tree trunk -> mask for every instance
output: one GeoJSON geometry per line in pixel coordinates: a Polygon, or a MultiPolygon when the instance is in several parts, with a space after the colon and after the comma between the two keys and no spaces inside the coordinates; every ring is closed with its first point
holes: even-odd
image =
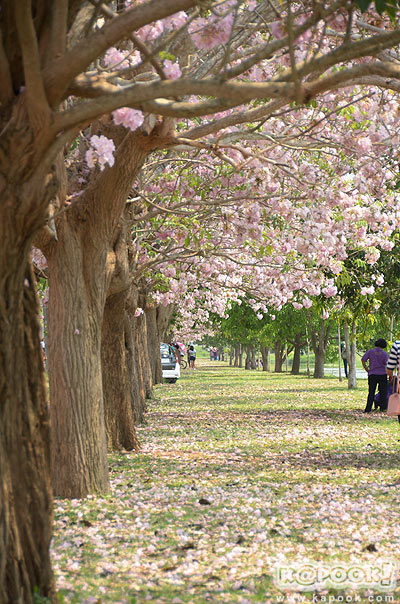
{"type": "Polygon", "coordinates": [[[324,351],[318,348],[316,352],[315,353],[315,358],[314,373],[313,377],[318,379],[319,378],[323,378],[324,376],[324,371],[325,353],[324,351]]]}
{"type": "Polygon", "coordinates": [[[242,368],[243,366],[243,348],[242,344],[239,344],[238,355],[238,364],[239,368],[242,368]]]}
{"type": "Polygon", "coordinates": [[[233,364],[234,352],[234,348],[231,344],[229,351],[229,366],[232,366],[233,364]]]}
{"type": "Polygon", "coordinates": [[[262,368],[265,372],[269,371],[269,349],[261,344],[260,349],[262,357],[262,368]]]}
{"type": "MultiPolygon", "coordinates": [[[[147,331],[146,314],[142,313],[137,317],[135,322],[137,333],[137,355],[140,356],[141,364],[141,373],[145,394],[145,398],[151,398],[153,386],[151,368],[147,342],[147,331]]],[[[140,295],[138,304],[140,308],[143,308],[145,302],[141,302],[142,298],[140,295]]]]}
{"type": "Polygon", "coordinates": [[[170,304],[165,306],[161,305],[157,307],[156,317],[157,323],[157,329],[158,333],[159,343],[166,341],[168,329],[173,315],[175,310],[175,304],[170,304]]]}
{"type": "Polygon", "coordinates": [[[234,367],[239,367],[240,346],[240,345],[236,344],[234,348],[234,367]]]}
{"type": "Polygon", "coordinates": [[[294,345],[294,351],[292,367],[291,372],[294,375],[298,375],[300,372],[300,368],[301,352],[302,344],[300,340],[300,336],[296,335],[294,345]]]}
{"type": "Polygon", "coordinates": [[[1,107],[0,134],[0,603],[5,604],[32,604],[34,587],[42,597],[54,598],[54,589],[49,552],[53,514],[51,482],[50,442],[47,392],[40,338],[39,308],[35,278],[29,256],[34,234],[46,222],[48,202],[56,192],[57,184],[55,177],[40,164],[44,153],[41,142],[45,140],[44,127],[39,136],[32,131],[29,118],[26,113],[26,94],[17,94],[12,114],[4,103],[1,107]]]}
{"type": "Polygon", "coordinates": [[[344,331],[346,346],[348,353],[348,389],[357,389],[356,368],[356,348],[357,344],[356,339],[356,323],[353,319],[351,329],[351,334],[348,325],[344,325],[344,331]]]}
{"type": "Polygon", "coordinates": [[[331,325],[330,323],[326,325],[325,320],[321,318],[318,332],[314,329],[311,330],[311,342],[313,350],[315,355],[314,378],[324,378],[324,366],[331,325]]]}
{"type": "Polygon", "coordinates": [[[279,340],[275,342],[274,347],[275,359],[275,363],[274,372],[277,373],[281,373],[284,359],[283,356],[283,350],[281,340],[279,340]]]}
{"type": "Polygon", "coordinates": [[[162,382],[162,372],[160,352],[160,342],[157,325],[157,311],[156,307],[150,307],[146,309],[147,341],[147,345],[151,370],[153,384],[157,384],[162,382]]]}
{"type": "Polygon", "coordinates": [[[40,342],[39,308],[36,292],[35,278],[28,261],[28,250],[25,245],[16,250],[17,235],[10,237],[11,230],[1,228],[8,224],[5,220],[0,227],[2,245],[0,265],[1,280],[0,299],[0,442],[0,602],[7,604],[32,604],[34,586],[41,595],[52,597],[53,589],[49,551],[52,522],[52,497],[50,479],[50,453],[49,422],[45,378],[40,342]]]}
{"type": "Polygon", "coordinates": [[[146,315],[143,313],[136,317],[135,312],[138,307],[143,308],[144,304],[143,297],[138,295],[138,288],[132,282],[128,300],[125,319],[127,327],[127,334],[129,337],[127,341],[131,395],[133,406],[135,424],[143,423],[146,410],[146,398],[151,397],[152,387],[152,380],[151,369],[147,347],[146,315]]]}
{"type": "Polygon", "coordinates": [[[131,387],[127,356],[127,343],[128,334],[126,334],[125,307],[127,292],[123,291],[108,297],[105,305],[102,332],[102,344],[101,349],[105,422],[106,428],[108,449],[114,451],[124,449],[129,450],[138,449],[139,445],[135,429],[134,406],[131,396],[131,387]]]}
{"type": "Polygon", "coordinates": [[[101,356],[101,331],[106,291],[106,254],[102,253],[102,246],[99,241],[89,249],[85,235],[65,221],[58,233],[58,241],[48,256],[49,274],[49,374],[51,406],[53,477],[53,487],[56,495],[62,497],[81,498],[92,492],[107,492],[109,488],[106,438],[104,417],[101,356]]]}
{"type": "Polygon", "coordinates": [[[245,365],[245,370],[249,370],[252,369],[251,352],[251,346],[246,346],[246,350],[245,365]]]}
{"type": "Polygon", "coordinates": [[[256,370],[256,354],[255,347],[253,346],[251,346],[251,359],[252,369],[256,370]]]}
{"type": "Polygon", "coordinates": [[[131,450],[139,448],[134,421],[134,404],[131,397],[130,371],[128,367],[127,348],[127,340],[129,336],[126,332],[127,324],[125,320],[126,306],[131,283],[129,270],[125,220],[117,231],[113,248],[114,254],[113,268],[103,316],[101,351],[104,410],[108,449],[112,451],[124,449],[131,450]]]}

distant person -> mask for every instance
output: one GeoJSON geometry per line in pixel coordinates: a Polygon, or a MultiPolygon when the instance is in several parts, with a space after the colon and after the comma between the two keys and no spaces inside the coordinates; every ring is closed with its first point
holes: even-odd
{"type": "Polygon", "coordinates": [[[179,365],[181,362],[181,351],[180,346],[176,343],[173,344],[174,351],[175,349],[176,360],[179,365]]]}
{"type": "Polygon", "coordinates": [[[348,358],[347,349],[344,343],[342,343],[341,346],[341,355],[343,362],[344,370],[346,379],[348,376],[348,358]]]}
{"type": "Polygon", "coordinates": [[[196,351],[193,345],[190,345],[188,349],[188,356],[189,364],[189,368],[194,369],[195,369],[196,351]]]}
{"type": "MultiPolygon", "coordinates": [[[[393,386],[393,391],[395,391],[396,381],[394,377],[394,370],[398,371],[397,375],[397,379],[399,379],[399,374],[398,370],[400,357],[400,339],[393,342],[392,347],[390,351],[388,360],[386,368],[386,372],[389,377],[389,381],[393,386]]],[[[399,414],[398,419],[400,423],[400,416],[399,414]]]]}
{"type": "Polygon", "coordinates": [[[389,357],[385,350],[387,343],[385,339],[378,339],[375,343],[375,348],[370,349],[365,353],[361,359],[364,368],[368,373],[368,385],[369,389],[368,393],[367,404],[364,413],[371,413],[376,389],[378,385],[379,395],[379,407],[381,411],[385,411],[387,408],[387,378],[386,367],[389,357]]]}

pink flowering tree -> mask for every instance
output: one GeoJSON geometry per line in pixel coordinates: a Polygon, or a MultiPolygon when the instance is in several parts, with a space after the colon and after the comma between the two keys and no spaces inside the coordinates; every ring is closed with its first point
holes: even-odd
{"type": "MultiPolygon", "coordinates": [[[[292,102],[303,104],[325,92],[359,84],[396,89],[399,81],[394,47],[400,42],[400,32],[385,16],[376,30],[376,13],[357,15],[345,0],[339,0],[326,7],[304,4],[277,15],[269,2],[218,0],[198,6],[196,0],[152,0],[132,3],[118,15],[108,6],[77,1],[22,0],[18,2],[5,1],[0,16],[1,131],[0,178],[1,285],[0,289],[1,397],[3,428],[0,444],[0,500],[1,504],[0,599],[8,604],[22,598],[30,604],[34,585],[42,596],[53,594],[48,550],[51,534],[51,500],[49,430],[45,378],[39,340],[38,307],[29,251],[34,240],[47,253],[52,290],[49,305],[49,327],[61,337],[50,346],[52,382],[52,422],[58,435],[53,442],[52,459],[65,460],[64,473],[53,477],[58,491],[77,496],[109,488],[101,376],[101,331],[102,315],[113,270],[120,221],[131,185],[147,156],[158,148],[195,147],[198,140],[226,128],[264,120],[292,102]],[[81,172],[82,195],[65,177],[64,154],[71,144],[80,145],[81,131],[90,138],[85,154],[90,175],[81,172]],[[77,360],[71,382],[72,399],[66,398],[68,373],[63,369],[56,372],[55,359],[63,360],[70,355],[77,360]],[[96,120],[100,120],[88,134],[87,128],[96,120]],[[69,435],[62,439],[63,423],[69,435]]],[[[221,154],[218,142],[210,142],[214,155],[221,154]]]]}

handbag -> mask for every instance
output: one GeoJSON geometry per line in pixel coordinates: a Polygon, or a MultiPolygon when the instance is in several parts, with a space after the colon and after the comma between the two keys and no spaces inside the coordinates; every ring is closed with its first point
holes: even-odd
{"type": "Polygon", "coordinates": [[[400,359],[399,361],[399,365],[397,378],[396,383],[396,390],[390,395],[388,400],[387,415],[392,417],[400,415],[400,391],[399,393],[400,385],[400,379],[399,381],[400,373],[400,359]]]}

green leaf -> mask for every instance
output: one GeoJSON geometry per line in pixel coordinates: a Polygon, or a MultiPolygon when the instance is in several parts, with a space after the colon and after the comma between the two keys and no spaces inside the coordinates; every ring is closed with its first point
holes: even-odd
{"type": "Polygon", "coordinates": [[[371,0],[356,0],[356,3],[359,7],[362,12],[365,12],[368,8],[371,3],[371,0]]]}
{"type": "Polygon", "coordinates": [[[387,9],[386,0],[375,0],[375,6],[377,11],[380,15],[387,9]]]}

